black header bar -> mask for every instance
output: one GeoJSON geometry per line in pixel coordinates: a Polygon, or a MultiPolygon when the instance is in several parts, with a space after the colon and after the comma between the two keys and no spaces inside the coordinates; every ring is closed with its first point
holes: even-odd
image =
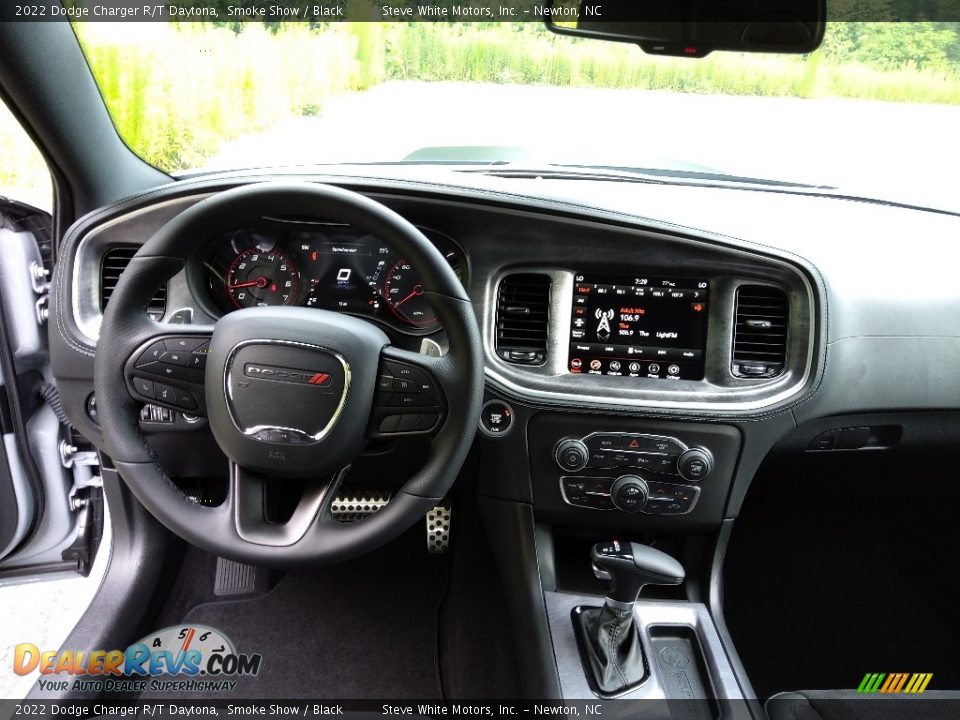
{"type": "MultiPolygon", "coordinates": [[[[670,0],[634,3],[570,0],[541,1],[519,0],[436,0],[425,2],[410,0],[240,0],[180,0],[176,2],[157,2],[149,0],[38,0],[34,1],[6,0],[0,4],[0,21],[149,22],[210,22],[226,24],[249,22],[301,22],[320,23],[345,21],[364,22],[543,22],[548,15],[556,22],[576,22],[581,19],[601,20],[616,8],[616,20],[626,22],[661,21],[682,22],[690,21],[684,14],[687,4],[670,0]]],[[[855,0],[831,3],[827,0],[827,22],[850,21],[867,22],[960,21],[960,0],[855,0]]],[[[735,3],[710,3],[710,19],[721,22],[740,22],[743,18],[734,16],[735,3]],[[729,18],[724,8],[731,8],[729,18]]],[[[813,21],[819,18],[796,18],[805,21],[813,21]]]]}

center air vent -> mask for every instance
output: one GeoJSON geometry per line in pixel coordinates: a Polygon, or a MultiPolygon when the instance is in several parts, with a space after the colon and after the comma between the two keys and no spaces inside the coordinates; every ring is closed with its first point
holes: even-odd
{"type": "Polygon", "coordinates": [[[744,285],[737,288],[735,326],[733,348],[732,371],[735,376],[761,378],[776,377],[783,372],[786,360],[789,304],[786,294],[780,289],[767,286],[744,285]]]}
{"type": "MultiPolygon", "coordinates": [[[[119,280],[121,274],[139,249],[138,245],[117,245],[109,248],[104,254],[101,262],[100,275],[100,310],[104,310],[119,280]]],[[[151,318],[158,321],[162,319],[166,306],[166,283],[158,289],[148,304],[147,311],[151,318]]]]}
{"type": "Polygon", "coordinates": [[[498,292],[496,320],[496,350],[500,358],[508,362],[529,365],[543,365],[546,359],[549,316],[550,277],[546,275],[530,273],[510,274],[501,280],[498,292]]]}

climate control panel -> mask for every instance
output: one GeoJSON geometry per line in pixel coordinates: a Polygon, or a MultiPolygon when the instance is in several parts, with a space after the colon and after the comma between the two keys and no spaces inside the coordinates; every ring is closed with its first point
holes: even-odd
{"type": "Polygon", "coordinates": [[[534,512],[539,522],[551,525],[589,528],[610,533],[626,532],[679,533],[709,531],[722,522],[740,450],[741,436],[739,428],[719,423],[633,417],[626,414],[602,414],[539,412],[526,422],[534,512]]]}
{"type": "Polygon", "coordinates": [[[578,472],[585,469],[625,469],[642,470],[661,475],[676,475],[688,482],[698,482],[706,478],[713,469],[713,456],[706,447],[690,447],[676,437],[650,434],[619,432],[594,432],[582,438],[565,438],[557,443],[554,454],[557,465],[566,472],[578,472]]]}
{"type": "Polygon", "coordinates": [[[691,512],[701,493],[700,487],[663,482],[632,474],[627,474],[619,477],[589,476],[561,476],[560,481],[560,490],[564,500],[569,505],[597,510],[618,510],[629,513],[642,513],[650,515],[680,515],[691,512]]]}

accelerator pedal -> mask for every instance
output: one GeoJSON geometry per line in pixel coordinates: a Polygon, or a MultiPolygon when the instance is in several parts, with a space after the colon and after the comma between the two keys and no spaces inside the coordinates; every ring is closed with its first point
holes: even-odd
{"type": "Polygon", "coordinates": [[[374,491],[362,491],[351,495],[337,496],[331,504],[331,513],[336,521],[343,523],[353,523],[373,514],[383,508],[389,501],[391,497],[390,493],[386,491],[372,490],[374,491]]]}
{"type": "Polygon", "coordinates": [[[430,553],[438,554],[448,552],[452,525],[452,510],[450,506],[434,506],[426,515],[426,524],[427,548],[430,553]]]}

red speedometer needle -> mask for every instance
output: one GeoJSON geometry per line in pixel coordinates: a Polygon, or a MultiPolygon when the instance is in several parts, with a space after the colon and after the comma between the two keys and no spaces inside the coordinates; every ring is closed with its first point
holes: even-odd
{"type": "Polygon", "coordinates": [[[237,289],[256,286],[256,287],[261,288],[266,287],[269,281],[265,276],[261,276],[254,280],[228,285],[228,289],[237,289]]]}
{"type": "Polygon", "coordinates": [[[422,285],[417,284],[413,289],[407,296],[400,301],[395,304],[394,307],[397,308],[413,297],[423,294],[423,290],[422,285]]]}

